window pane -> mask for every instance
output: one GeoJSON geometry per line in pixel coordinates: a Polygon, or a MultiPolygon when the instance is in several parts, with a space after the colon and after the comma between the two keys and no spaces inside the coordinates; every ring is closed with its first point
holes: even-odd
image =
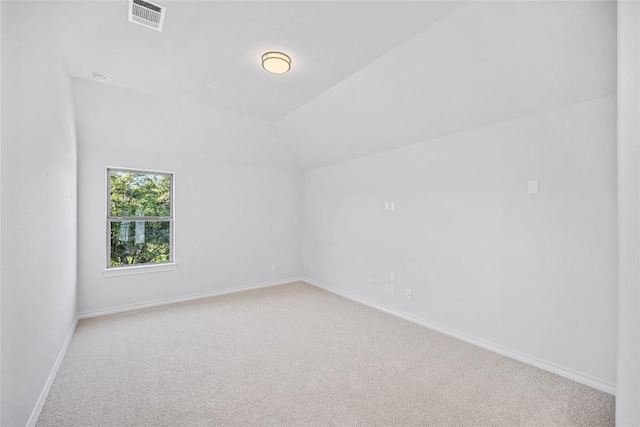
{"type": "Polygon", "coordinates": [[[110,237],[111,235],[110,262],[110,267],[150,263],[158,263],[171,262],[170,255],[171,251],[170,246],[170,233],[171,227],[169,221],[120,221],[111,223],[110,237]]]}
{"type": "Polygon", "coordinates": [[[116,171],[110,171],[109,175],[110,181],[110,216],[114,217],[137,216],[171,216],[171,180],[169,176],[136,172],[116,171]]]}

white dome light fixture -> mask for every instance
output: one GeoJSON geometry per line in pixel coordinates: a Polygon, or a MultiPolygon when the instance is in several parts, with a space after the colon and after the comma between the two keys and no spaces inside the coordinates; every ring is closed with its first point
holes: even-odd
{"type": "Polygon", "coordinates": [[[262,67],[267,71],[274,74],[283,74],[289,71],[291,67],[291,58],[285,54],[280,52],[271,51],[266,53],[262,57],[262,67]]]}

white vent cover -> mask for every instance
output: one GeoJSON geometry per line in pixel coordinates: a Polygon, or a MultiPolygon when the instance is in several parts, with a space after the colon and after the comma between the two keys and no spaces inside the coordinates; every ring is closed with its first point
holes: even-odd
{"type": "Polygon", "coordinates": [[[149,1],[141,0],[129,0],[129,21],[158,31],[162,31],[166,7],[160,5],[149,1]]]}

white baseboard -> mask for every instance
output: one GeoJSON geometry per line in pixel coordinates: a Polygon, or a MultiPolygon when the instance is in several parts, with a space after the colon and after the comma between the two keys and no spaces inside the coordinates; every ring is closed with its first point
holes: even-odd
{"type": "Polygon", "coordinates": [[[268,282],[235,288],[226,289],[127,305],[104,309],[89,311],[81,313],[75,319],[29,419],[27,423],[27,427],[35,426],[57,373],[68,348],[79,319],[105,315],[203,298],[274,286],[301,281],[386,313],[439,332],[494,352],[567,378],[613,395],[615,395],[615,385],[538,358],[530,356],[505,348],[501,346],[451,329],[424,319],[407,314],[347,292],[342,291],[306,277],[297,277],[285,280],[268,282]]]}
{"type": "Polygon", "coordinates": [[[69,345],[78,323],[79,317],[78,319],[77,315],[68,333],[64,343],[52,368],[45,384],[42,390],[38,400],[27,422],[26,426],[31,427],[35,426],[42,410],[54,380],[66,353],[69,345]]]}
{"type": "Polygon", "coordinates": [[[436,331],[519,361],[539,368],[608,393],[614,395],[616,390],[615,385],[598,379],[593,377],[541,359],[514,351],[493,343],[466,334],[446,327],[422,318],[416,317],[366,299],[347,292],[342,291],[322,283],[306,277],[302,277],[301,280],[309,284],[346,298],[389,314],[436,331]]]}
{"type": "Polygon", "coordinates": [[[246,286],[230,288],[226,289],[199,293],[176,297],[155,300],[144,302],[125,305],[102,309],[87,311],[79,313],[78,317],[82,319],[101,316],[118,313],[165,305],[193,300],[245,291],[296,282],[303,280],[299,277],[295,277],[284,280],[265,282],[246,286]]]}
{"type": "Polygon", "coordinates": [[[80,313],[76,317],[44,386],[37,402],[26,425],[27,427],[31,427],[35,426],[39,417],[54,380],[66,353],[69,345],[78,323],[79,319],[94,317],[151,307],[221,295],[286,284],[303,280],[297,277],[284,280],[267,282],[246,286],[226,289],[189,295],[120,306],[106,309],[96,310],[80,313]]]}

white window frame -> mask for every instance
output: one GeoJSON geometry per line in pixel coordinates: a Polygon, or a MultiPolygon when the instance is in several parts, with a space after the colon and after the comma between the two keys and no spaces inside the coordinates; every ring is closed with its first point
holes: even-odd
{"type": "Polygon", "coordinates": [[[135,168],[107,166],[105,169],[106,185],[106,200],[105,213],[106,221],[105,226],[106,248],[106,263],[104,271],[104,277],[110,277],[137,274],[158,272],[162,271],[175,270],[177,265],[175,256],[175,175],[173,172],[135,168]],[[140,173],[138,174],[160,175],[169,177],[171,194],[170,203],[170,216],[166,217],[137,217],[133,216],[121,217],[113,217],[110,215],[111,211],[111,185],[110,176],[111,172],[140,173]],[[168,221],[170,225],[170,262],[151,263],[117,266],[110,266],[111,254],[111,222],[128,221],[133,221],[168,221]]]}

